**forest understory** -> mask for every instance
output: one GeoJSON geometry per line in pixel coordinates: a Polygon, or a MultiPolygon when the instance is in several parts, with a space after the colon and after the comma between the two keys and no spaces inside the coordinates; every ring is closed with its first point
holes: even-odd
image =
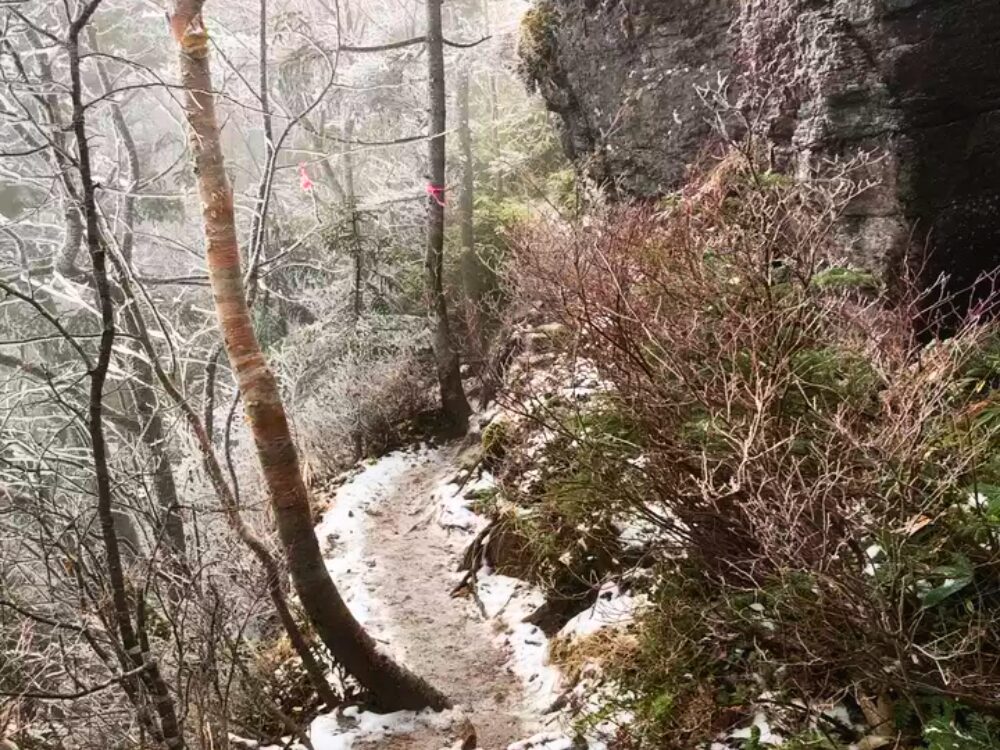
{"type": "MultiPolygon", "coordinates": [[[[550,0],[169,0],[0,1],[0,750],[765,750],[1000,750],[1000,334],[997,273],[932,276],[920,242],[892,248],[894,273],[870,267],[845,242],[858,227],[859,205],[884,205],[884,154],[847,151],[794,171],[771,139],[784,112],[771,95],[800,91],[802,69],[771,60],[731,79],[720,72],[659,122],[705,135],[677,181],[639,195],[626,189],[649,176],[606,174],[617,132],[659,82],[632,69],[604,143],[595,141],[572,87],[558,57],[574,39],[566,4],[550,0]]],[[[587,3],[588,12],[619,14],[608,39],[649,32],[623,3],[587,3]]],[[[780,33],[800,22],[783,0],[780,33]]]]}

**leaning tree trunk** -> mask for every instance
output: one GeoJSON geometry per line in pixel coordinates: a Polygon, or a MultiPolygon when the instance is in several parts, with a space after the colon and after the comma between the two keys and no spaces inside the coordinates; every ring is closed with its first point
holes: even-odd
{"type": "Polygon", "coordinates": [[[426,0],[427,22],[426,38],[429,80],[429,180],[427,202],[428,221],[427,246],[425,263],[427,292],[434,326],[434,347],[444,415],[451,429],[459,435],[466,431],[471,410],[465,395],[460,373],[459,361],[450,326],[447,303],[443,287],[443,266],[445,191],[446,170],[445,135],[447,119],[441,5],[443,0],[426,0]]]}
{"type": "Polygon", "coordinates": [[[309,619],[334,658],[370,692],[382,708],[393,709],[445,708],[449,701],[440,693],[381,652],[344,603],[326,568],[313,527],[311,508],[277,384],[256,338],[244,292],[235,224],[233,196],[224,167],[209,62],[209,39],[201,14],[203,0],[176,0],[171,20],[172,33],[179,46],[185,112],[191,131],[191,145],[202,204],[207,248],[208,271],[224,345],[244,399],[246,411],[293,584],[309,619]]]}

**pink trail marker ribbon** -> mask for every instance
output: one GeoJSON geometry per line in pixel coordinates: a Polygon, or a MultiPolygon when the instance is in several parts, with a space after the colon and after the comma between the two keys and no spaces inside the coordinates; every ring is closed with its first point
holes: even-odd
{"type": "Polygon", "coordinates": [[[303,191],[308,192],[314,188],[314,184],[307,172],[306,165],[303,161],[299,166],[300,187],[303,191]]]}
{"type": "Polygon", "coordinates": [[[426,187],[426,192],[440,207],[445,207],[445,187],[440,185],[435,185],[429,182],[426,187]]]}

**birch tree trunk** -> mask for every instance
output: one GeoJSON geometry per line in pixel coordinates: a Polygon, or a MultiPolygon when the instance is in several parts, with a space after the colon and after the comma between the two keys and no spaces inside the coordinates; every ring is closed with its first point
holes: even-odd
{"type": "Polygon", "coordinates": [[[429,81],[429,180],[427,204],[428,218],[428,231],[425,264],[427,293],[430,301],[430,312],[434,325],[434,347],[444,415],[455,434],[465,434],[471,409],[465,395],[460,373],[458,355],[454,344],[443,286],[443,251],[444,247],[446,162],[446,137],[447,117],[441,5],[443,0],[426,0],[427,27],[426,34],[429,81]]]}
{"type": "Polygon", "coordinates": [[[381,707],[390,710],[446,707],[449,701],[431,686],[385,655],[350,612],[328,574],[314,530],[311,508],[277,383],[264,357],[254,331],[244,289],[235,224],[233,197],[224,166],[209,63],[209,39],[201,14],[204,0],[176,0],[171,18],[171,31],[178,45],[186,116],[191,130],[191,146],[202,204],[207,250],[208,271],[224,346],[244,399],[246,411],[292,581],[309,619],[334,658],[366,688],[381,707]]]}

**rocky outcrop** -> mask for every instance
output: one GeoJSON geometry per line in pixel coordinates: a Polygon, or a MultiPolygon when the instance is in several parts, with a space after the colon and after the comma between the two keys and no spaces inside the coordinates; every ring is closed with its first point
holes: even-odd
{"type": "MultiPolygon", "coordinates": [[[[845,245],[854,260],[870,267],[899,260],[906,249],[929,247],[929,273],[948,271],[959,285],[1000,264],[1000,4],[995,0],[542,0],[526,18],[521,41],[525,75],[562,120],[566,150],[591,176],[622,195],[649,196],[665,193],[682,182],[687,169],[720,138],[712,123],[720,108],[706,104],[724,79],[729,96],[767,140],[776,169],[815,175],[831,158],[873,154],[868,170],[877,185],[852,204],[845,226],[845,245]]],[[[722,114],[727,127],[733,127],[732,111],[722,114]]]]}

